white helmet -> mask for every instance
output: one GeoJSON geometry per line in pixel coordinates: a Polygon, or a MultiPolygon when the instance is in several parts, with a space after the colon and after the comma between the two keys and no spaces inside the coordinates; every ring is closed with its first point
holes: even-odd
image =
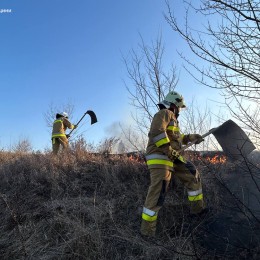
{"type": "Polygon", "coordinates": [[[182,96],[182,94],[181,96],[178,92],[172,91],[168,93],[163,101],[162,101],[157,105],[164,105],[167,109],[170,108],[171,103],[175,104],[178,108],[185,108],[186,106],[184,102],[184,100],[182,96]]]}
{"type": "Polygon", "coordinates": [[[68,118],[68,114],[66,112],[62,112],[58,114],[60,114],[60,115],[66,118],[68,118]]]}

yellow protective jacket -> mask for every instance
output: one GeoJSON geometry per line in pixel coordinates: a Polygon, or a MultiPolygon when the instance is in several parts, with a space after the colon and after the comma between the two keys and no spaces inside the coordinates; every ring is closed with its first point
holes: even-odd
{"type": "Polygon", "coordinates": [[[75,127],[74,125],[70,123],[68,119],[64,117],[62,117],[60,118],[55,120],[53,124],[52,138],[66,137],[66,136],[65,132],[67,128],[72,129],[75,127]]]}
{"type": "Polygon", "coordinates": [[[156,113],[152,121],[150,129],[148,136],[149,138],[147,147],[146,152],[146,156],[147,164],[149,169],[154,168],[162,168],[172,170],[174,165],[172,161],[168,158],[168,153],[170,149],[170,146],[175,150],[179,151],[183,144],[187,144],[189,141],[189,136],[180,133],[179,124],[173,112],[167,109],[163,109],[156,113]]]}

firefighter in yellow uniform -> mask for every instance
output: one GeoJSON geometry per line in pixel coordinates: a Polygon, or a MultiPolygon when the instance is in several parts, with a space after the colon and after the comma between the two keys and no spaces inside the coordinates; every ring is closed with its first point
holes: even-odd
{"type": "Polygon", "coordinates": [[[56,119],[53,124],[52,139],[52,144],[53,154],[57,155],[61,145],[64,151],[65,150],[68,148],[68,137],[65,132],[67,128],[71,129],[75,129],[77,126],[70,123],[70,122],[68,119],[68,114],[65,112],[61,112],[63,113],[57,113],[56,115],[56,119]]]}
{"type": "Polygon", "coordinates": [[[192,134],[184,135],[180,132],[178,120],[177,120],[180,110],[185,107],[184,99],[180,94],[172,90],[158,106],[160,110],[156,113],[152,121],[148,136],[149,138],[146,153],[146,159],[150,174],[150,184],[144,205],[142,215],[141,234],[152,237],[155,236],[158,213],[163,204],[165,197],[171,178],[171,174],[175,174],[186,187],[191,214],[199,214],[204,211],[204,207],[202,189],[198,171],[192,163],[188,161],[178,153],[182,146],[189,143],[189,142],[196,141],[196,145],[203,140],[200,134],[192,134]]]}

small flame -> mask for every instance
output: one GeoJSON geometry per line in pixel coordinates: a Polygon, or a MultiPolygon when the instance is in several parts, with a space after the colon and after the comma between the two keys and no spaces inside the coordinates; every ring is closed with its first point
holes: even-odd
{"type": "Polygon", "coordinates": [[[136,155],[130,155],[129,157],[128,155],[128,160],[135,162],[143,163],[144,162],[144,158],[142,156],[136,155]]]}
{"type": "Polygon", "coordinates": [[[198,156],[197,159],[202,161],[206,161],[212,164],[225,164],[227,161],[227,157],[223,155],[216,154],[212,157],[208,156],[206,157],[202,157],[198,156]]]}
{"type": "Polygon", "coordinates": [[[223,156],[221,156],[217,154],[215,155],[213,156],[215,157],[209,158],[211,157],[207,157],[206,160],[213,164],[222,164],[226,163],[227,159],[226,156],[221,155],[223,156]]]}

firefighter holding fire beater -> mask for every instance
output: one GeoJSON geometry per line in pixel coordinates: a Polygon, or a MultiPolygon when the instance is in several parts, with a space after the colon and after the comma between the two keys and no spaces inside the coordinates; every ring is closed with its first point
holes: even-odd
{"type": "Polygon", "coordinates": [[[202,188],[198,171],[192,163],[188,161],[178,152],[182,146],[191,142],[196,141],[196,145],[204,140],[199,134],[181,134],[178,119],[179,113],[182,108],[186,107],[182,96],[175,91],[170,91],[163,101],[158,104],[159,111],[154,115],[148,136],[149,138],[146,150],[146,159],[148,168],[150,172],[150,184],[144,205],[142,213],[141,234],[150,237],[154,237],[156,232],[157,219],[158,213],[163,204],[168,188],[172,173],[184,184],[187,190],[188,199],[190,206],[190,214],[199,215],[205,211],[203,199],[202,188]]]}
{"type": "Polygon", "coordinates": [[[69,128],[70,129],[76,129],[77,127],[77,125],[72,124],[68,119],[68,114],[65,112],[61,112],[63,113],[57,113],[56,115],[56,119],[53,124],[52,137],[52,142],[53,154],[57,155],[61,145],[64,151],[65,150],[68,148],[68,140],[69,136],[64,132],[69,128]]]}

